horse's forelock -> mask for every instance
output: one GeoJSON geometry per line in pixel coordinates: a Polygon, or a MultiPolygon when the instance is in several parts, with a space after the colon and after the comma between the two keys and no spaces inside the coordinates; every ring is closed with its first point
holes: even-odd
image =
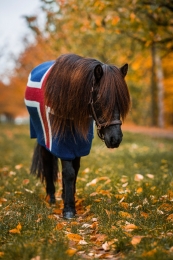
{"type": "Polygon", "coordinates": [[[103,76],[100,82],[100,84],[98,96],[98,101],[102,106],[103,116],[107,121],[111,121],[113,119],[114,113],[115,104],[117,104],[121,117],[124,120],[129,110],[130,106],[130,97],[127,85],[120,71],[116,66],[104,64],[102,67],[103,69],[103,76]]]}

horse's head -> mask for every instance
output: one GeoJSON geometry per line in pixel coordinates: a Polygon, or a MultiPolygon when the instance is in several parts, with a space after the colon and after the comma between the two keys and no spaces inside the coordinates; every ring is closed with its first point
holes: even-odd
{"type": "Polygon", "coordinates": [[[92,95],[90,104],[91,106],[92,115],[96,123],[98,136],[103,140],[108,148],[118,148],[122,140],[123,134],[121,128],[122,121],[121,117],[123,120],[129,109],[130,99],[128,89],[124,79],[127,73],[128,69],[128,64],[126,64],[120,68],[114,66],[104,65],[96,65],[94,72],[94,81],[92,91],[92,95]]]}

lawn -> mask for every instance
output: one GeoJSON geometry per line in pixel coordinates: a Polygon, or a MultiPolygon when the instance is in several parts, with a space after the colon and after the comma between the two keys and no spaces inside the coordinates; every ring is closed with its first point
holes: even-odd
{"type": "Polygon", "coordinates": [[[29,133],[28,126],[0,125],[0,259],[9,260],[32,260],[91,259],[149,259],[166,260],[173,259],[173,139],[154,138],[144,135],[124,132],[124,138],[120,148],[112,150],[106,148],[98,138],[94,139],[92,150],[89,156],[83,158],[78,178],[76,199],[77,211],[77,217],[71,221],[65,221],[61,215],[62,206],[61,193],[61,173],[56,186],[56,194],[57,202],[55,207],[50,207],[45,198],[45,188],[36,177],[29,174],[30,164],[35,141],[29,139],[29,133]]]}

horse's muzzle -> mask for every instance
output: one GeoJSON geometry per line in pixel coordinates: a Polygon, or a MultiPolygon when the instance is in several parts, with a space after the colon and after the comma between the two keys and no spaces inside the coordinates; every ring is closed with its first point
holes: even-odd
{"type": "Polygon", "coordinates": [[[105,138],[105,140],[104,140],[107,147],[108,148],[118,148],[122,140],[122,136],[119,136],[115,137],[105,138]]]}

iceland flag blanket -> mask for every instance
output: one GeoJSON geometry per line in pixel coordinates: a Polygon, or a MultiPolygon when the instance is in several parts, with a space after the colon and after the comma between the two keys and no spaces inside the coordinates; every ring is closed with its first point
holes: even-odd
{"type": "Polygon", "coordinates": [[[48,76],[55,61],[50,61],[42,64],[33,69],[29,76],[26,90],[25,95],[25,104],[28,110],[30,117],[30,138],[37,138],[37,142],[48,150],[54,155],[59,158],[65,160],[72,160],[76,157],[84,156],[89,154],[91,147],[93,136],[93,121],[91,118],[91,123],[88,132],[88,136],[86,141],[81,137],[79,133],[75,132],[73,134],[67,130],[62,138],[57,135],[56,137],[52,135],[50,118],[51,108],[44,104],[44,87],[48,76]]]}

